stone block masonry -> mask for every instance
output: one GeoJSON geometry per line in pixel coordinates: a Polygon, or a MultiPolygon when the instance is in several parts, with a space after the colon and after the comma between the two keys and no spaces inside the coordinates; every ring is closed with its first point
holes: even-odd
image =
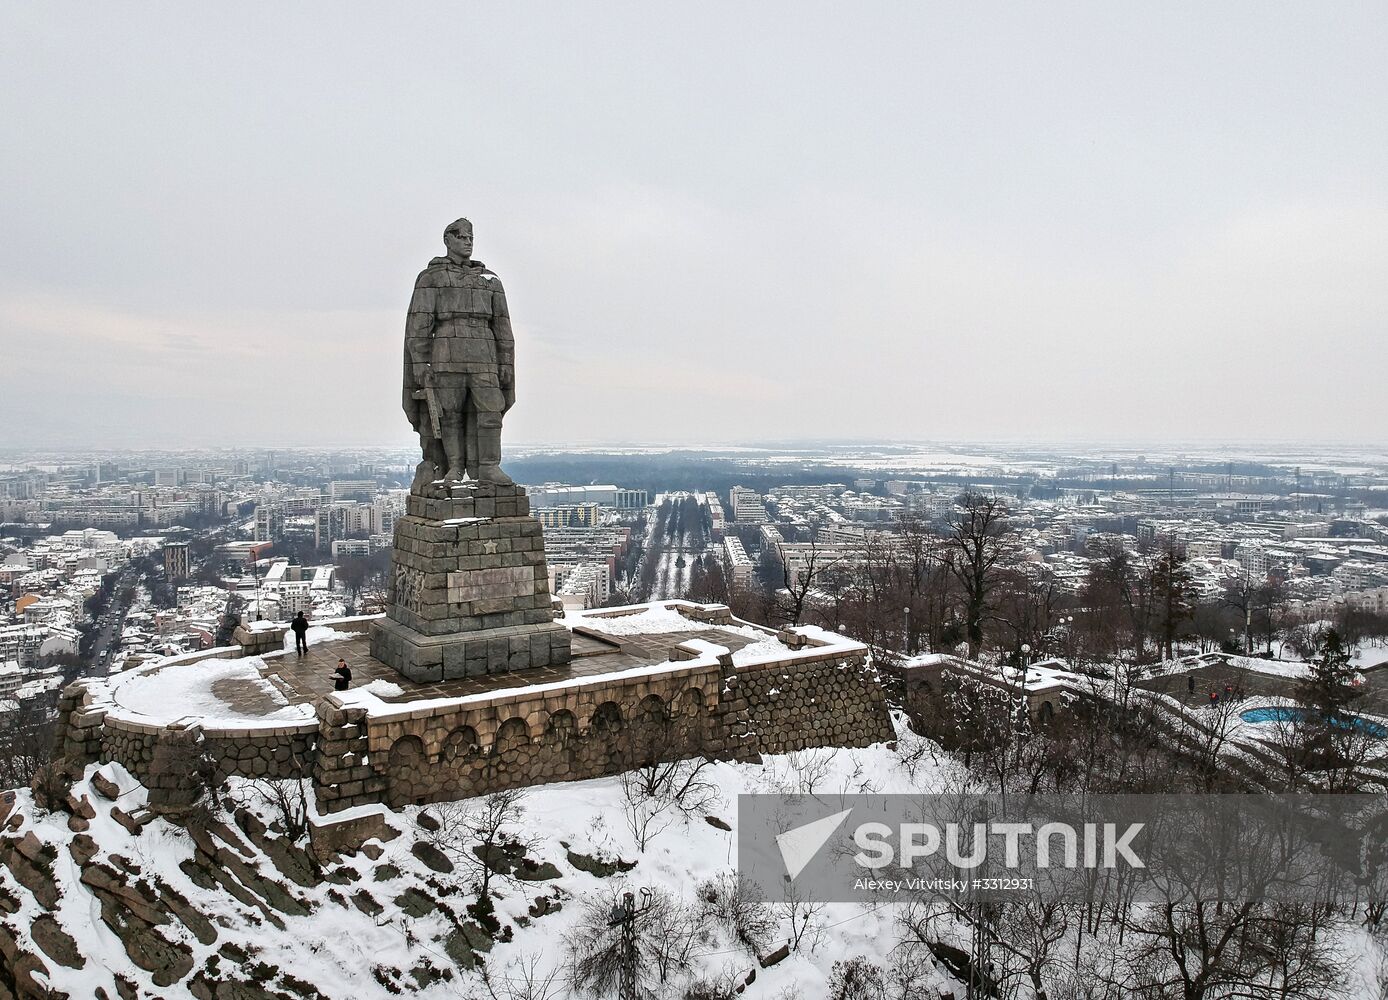
{"type": "Polygon", "coordinates": [[[407,497],[406,515],[396,522],[387,617],[372,628],[372,655],[411,679],[422,683],[565,664],[570,656],[569,632],[554,622],[541,525],[529,512],[529,503],[521,486],[471,483],[437,483],[407,497]]]}
{"type": "Polygon", "coordinates": [[[196,803],[209,783],[228,776],[274,779],[308,778],[318,757],[320,722],[218,728],[191,717],[165,724],[122,717],[110,704],[92,696],[100,681],[76,681],[64,688],[60,696],[54,742],[54,756],[74,778],[88,764],[116,761],[150,790],[150,808],[175,812],[196,803]]]}
{"type": "Polygon", "coordinates": [[[329,695],[319,704],[320,752],[315,781],[320,809],[326,813],[379,802],[395,808],[410,804],[456,799],[512,787],[613,775],[645,764],[701,756],[735,760],[825,746],[863,746],[895,738],[880,680],[860,644],[808,627],[784,632],[798,648],[777,657],[737,667],[728,649],[698,638],[675,644],[667,664],[606,675],[591,676],[439,702],[391,705],[357,694],[329,695]]]}

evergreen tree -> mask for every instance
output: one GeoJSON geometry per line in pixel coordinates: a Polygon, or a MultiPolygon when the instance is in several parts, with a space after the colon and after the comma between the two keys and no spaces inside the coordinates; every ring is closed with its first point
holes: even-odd
{"type": "Polygon", "coordinates": [[[1175,659],[1174,644],[1181,623],[1193,615],[1192,580],[1186,557],[1169,543],[1152,570],[1152,590],[1155,598],[1158,632],[1164,658],[1168,660],[1175,659]]]}
{"type": "Polygon", "coordinates": [[[1351,653],[1336,630],[1332,628],[1325,633],[1318,644],[1317,654],[1310,664],[1310,676],[1297,685],[1296,697],[1309,711],[1313,723],[1333,725],[1346,718],[1348,706],[1364,693],[1353,684],[1357,672],[1351,664],[1351,653]]]}

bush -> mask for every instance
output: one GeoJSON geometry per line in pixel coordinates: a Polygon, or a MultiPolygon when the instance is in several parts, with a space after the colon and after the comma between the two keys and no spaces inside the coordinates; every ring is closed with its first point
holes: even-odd
{"type": "Polygon", "coordinates": [[[886,994],[883,974],[880,967],[863,956],[857,956],[851,959],[837,961],[833,964],[828,982],[827,1000],[885,1000],[886,994]]]}
{"type": "Polygon", "coordinates": [[[768,905],[749,899],[736,875],[730,872],[701,882],[697,891],[702,901],[702,916],[723,926],[733,940],[745,947],[754,958],[758,956],[766,949],[766,944],[775,928],[775,921],[768,905]]]}

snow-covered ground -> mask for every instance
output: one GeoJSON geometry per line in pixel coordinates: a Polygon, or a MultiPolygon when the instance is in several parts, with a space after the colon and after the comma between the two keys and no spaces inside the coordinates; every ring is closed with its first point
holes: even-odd
{"type": "MultiPolygon", "coordinates": [[[[767,758],[764,764],[715,763],[703,769],[712,797],[691,816],[675,810],[655,824],[643,851],[626,819],[627,800],[618,777],[537,787],[523,794],[521,820],[509,831],[528,842],[528,857],[553,865],[558,877],[532,882],[494,881],[498,917],[512,932],[485,956],[492,976],[515,977],[524,966],[565,978],[566,938],[584,926],[583,900],[622,889],[663,891],[695,915],[701,912],[700,883],[735,873],[738,796],[741,792],[808,791],[827,796],[868,791],[901,792],[938,791],[957,767],[948,756],[908,732],[896,750],[884,744],[857,750],[820,750],[767,758]],[[632,863],[631,870],[603,878],[573,864],[571,852],[591,858],[632,863]],[[534,916],[540,896],[561,904],[556,912],[534,916]]],[[[466,868],[442,876],[424,866],[411,848],[424,835],[417,826],[419,806],[386,815],[405,834],[382,844],[379,858],[358,853],[331,867],[332,881],[315,886],[295,885],[276,871],[274,862],[248,842],[242,852],[264,874],[281,880],[289,894],[313,911],[307,916],[278,915],[286,930],[273,933],[260,915],[225,892],[201,889],[185,870],[194,846],[186,831],[157,819],[136,838],[108,816],[109,804],[89,786],[93,767],[75,789],[99,807],[89,834],[106,853],[119,854],[139,867],[142,881],[157,879],[182,893],[218,927],[217,942],[202,945],[176,921],[161,931],[192,949],[196,971],[229,942],[250,952],[255,962],[310,982],[333,1000],[394,995],[370,973],[376,966],[405,973],[426,960],[436,968],[451,968],[444,946],[453,924],[438,911],[411,918],[397,901],[413,886],[460,913],[473,896],[466,868]],[[346,899],[362,890],[383,910],[372,917],[346,899]]],[[[832,903],[817,911],[800,949],[772,968],[759,969],[756,956],[716,919],[695,919],[688,967],[677,974],[678,982],[757,969],[757,997],[820,997],[834,961],[862,954],[882,962],[901,940],[896,908],[832,903]]],[[[112,971],[146,983],[117,938],[97,917],[94,898],[78,885],[82,872],[67,850],[73,837],[62,814],[36,817],[30,795],[21,791],[19,809],[40,841],[57,848],[55,866],[64,889],[56,917],[89,961],[79,970],[49,962],[51,986],[75,996],[92,997],[99,986],[113,996],[112,971]]],[[[479,995],[477,973],[454,971],[454,981],[437,983],[409,993],[431,1000],[479,995]]],[[[100,769],[121,788],[121,808],[133,809],[143,802],[144,790],[116,764],[100,769]]],[[[269,822],[274,818],[247,782],[233,781],[232,795],[269,822]]],[[[759,952],[770,952],[791,933],[785,914],[775,912],[759,952]]],[[[23,890],[17,919],[24,927],[43,911],[23,890]]],[[[169,1000],[191,996],[181,983],[159,993],[169,1000]]],[[[932,986],[954,989],[942,969],[931,976],[932,986]]],[[[423,806],[435,816],[470,806],[423,806]]]]}
{"type": "Polygon", "coordinates": [[[167,724],[190,715],[198,716],[207,727],[241,723],[268,724],[305,721],[314,718],[314,707],[305,704],[291,705],[280,689],[262,675],[266,662],[258,656],[232,659],[209,659],[187,664],[137,669],[113,680],[111,696],[121,714],[130,715],[150,724],[167,724]],[[269,711],[254,713],[239,711],[236,703],[250,696],[269,711]]]}
{"type": "MultiPolygon", "coordinates": [[[[569,622],[614,636],[648,635],[670,633],[704,631],[710,627],[707,623],[693,620],[666,606],[653,606],[641,613],[608,617],[604,617],[602,613],[580,612],[569,615],[569,622]]],[[[769,631],[748,625],[718,625],[718,630],[750,638],[752,642],[733,653],[734,664],[741,666],[794,652],[769,631]]]]}
{"type": "MultiPolygon", "coordinates": [[[[305,635],[306,642],[310,646],[333,641],[354,639],[359,637],[359,633],[343,632],[326,625],[310,625],[305,635]]],[[[295,648],[294,634],[286,628],[283,644],[285,652],[293,652],[295,648]]],[[[284,627],[282,623],[275,627],[284,627]]]]}
{"type": "MultiPolygon", "coordinates": [[[[74,788],[97,807],[88,835],[99,849],[95,860],[109,869],[138,872],[129,881],[176,891],[209,920],[216,939],[203,944],[177,919],[158,931],[191,952],[193,973],[206,968],[285,992],[289,975],[331,1000],[371,1000],[404,994],[430,1000],[526,996],[503,988],[526,979],[568,984],[569,940],[602,920],[610,901],[624,891],[651,890],[677,904],[669,939],[687,935],[687,952],[663,985],[649,977],[657,998],[681,998],[692,981],[727,976],[742,982],[755,969],[755,986],[742,995],[769,1000],[816,1000],[825,996],[835,963],[862,956],[888,969],[914,951],[926,970],[911,996],[964,995],[962,986],[907,939],[900,905],[829,904],[813,909],[801,944],[779,963],[762,969],[757,961],[792,935],[789,911],[773,906],[758,945],[747,947],[707,903],[707,885],[735,876],[739,793],[806,792],[827,798],[862,792],[924,793],[961,790],[970,782],[955,758],[905,729],[898,718],[898,741],[860,749],[829,749],[767,757],[760,763],[712,763],[704,768],[709,797],[687,815],[672,809],[649,827],[644,847],[630,821],[631,803],[618,777],[529,788],[505,832],[520,841],[542,877],[524,881],[493,880],[502,934],[482,955],[495,994],[483,987],[479,971],[456,965],[458,927],[475,897],[475,871],[460,862],[447,874],[425,863],[422,844],[446,843],[420,828],[421,812],[449,822],[478,812],[481,800],[383,813],[401,835],[327,865],[322,878],[290,875],[283,856],[232,827],[217,837],[239,857],[225,872],[233,880],[242,863],[277,883],[298,914],[263,909],[199,878],[192,837],[182,828],[156,819],[136,837],[109,816],[110,805],[91,785],[96,766],[74,788]],[[603,874],[595,871],[593,861],[624,869],[603,874]],[[448,979],[429,981],[424,969],[447,972],[448,979]]],[[[19,792],[16,811],[24,815],[15,835],[33,834],[52,851],[54,876],[62,891],[52,913],[87,961],[78,969],[47,960],[50,987],[74,997],[115,996],[113,974],[149,984],[107,925],[70,849],[74,838],[65,815],[38,813],[28,792],[19,792]]],[[[1364,996],[1383,954],[1368,935],[1347,927],[1342,942],[1353,964],[1351,996],[1364,996]]],[[[0,866],[0,886],[19,903],[8,923],[26,929],[44,914],[33,895],[15,886],[0,866]]],[[[98,770],[119,789],[119,805],[128,812],[143,804],[145,791],[116,764],[98,770]]],[[[269,825],[276,815],[250,782],[236,780],[229,795],[269,825]]],[[[930,925],[934,940],[966,947],[966,926],[944,916],[930,925]]],[[[188,998],[187,976],[174,985],[142,993],[172,1000],[188,998]]],[[[527,994],[556,1000],[566,992],[527,994]]]]}

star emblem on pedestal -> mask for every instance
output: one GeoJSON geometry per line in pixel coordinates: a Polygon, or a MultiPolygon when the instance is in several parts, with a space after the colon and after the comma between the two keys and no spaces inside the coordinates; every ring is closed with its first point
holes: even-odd
{"type": "Polygon", "coordinates": [[[487,554],[494,554],[497,552],[498,544],[496,540],[491,540],[484,543],[484,549],[487,554]]]}

